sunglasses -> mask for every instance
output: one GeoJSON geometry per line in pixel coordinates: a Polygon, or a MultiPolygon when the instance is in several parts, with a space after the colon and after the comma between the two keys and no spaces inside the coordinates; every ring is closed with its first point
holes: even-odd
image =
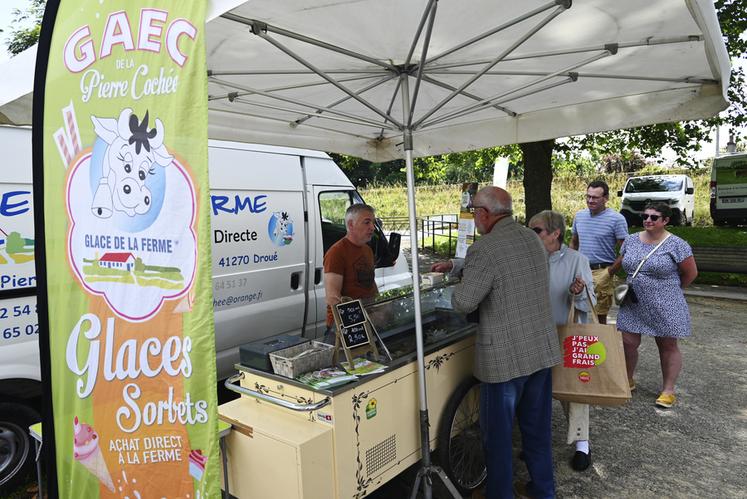
{"type": "Polygon", "coordinates": [[[539,227],[531,227],[532,230],[537,234],[538,234],[542,233],[544,229],[539,227]]]}
{"type": "Polygon", "coordinates": [[[642,220],[647,220],[649,219],[654,222],[658,221],[661,217],[662,219],[664,217],[660,215],[650,214],[644,214],[640,217],[642,217],[642,220]]]}

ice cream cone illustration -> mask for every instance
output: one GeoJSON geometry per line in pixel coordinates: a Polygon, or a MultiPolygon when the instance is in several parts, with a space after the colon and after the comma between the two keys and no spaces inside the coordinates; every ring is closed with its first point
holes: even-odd
{"type": "Polygon", "coordinates": [[[203,455],[201,449],[197,449],[191,451],[189,455],[189,471],[191,476],[200,482],[202,478],[204,473],[207,460],[207,457],[203,455]]]}
{"type": "Polygon", "coordinates": [[[97,434],[90,425],[84,423],[80,423],[77,416],[74,419],[74,458],[84,466],[98,478],[99,482],[108,488],[110,492],[114,492],[114,486],[108,469],[102,455],[97,434]]]}

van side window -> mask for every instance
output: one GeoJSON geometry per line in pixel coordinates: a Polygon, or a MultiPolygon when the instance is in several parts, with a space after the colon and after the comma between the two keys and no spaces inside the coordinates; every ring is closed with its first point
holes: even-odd
{"type": "Polygon", "coordinates": [[[346,230],[344,218],[345,212],[350,205],[354,202],[353,197],[354,191],[328,191],[319,194],[319,203],[323,249],[324,255],[333,244],[345,236],[346,230]]]}

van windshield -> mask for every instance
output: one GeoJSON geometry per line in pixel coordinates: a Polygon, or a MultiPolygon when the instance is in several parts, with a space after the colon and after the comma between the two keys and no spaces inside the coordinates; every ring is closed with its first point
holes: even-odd
{"type": "Polygon", "coordinates": [[[654,192],[675,192],[681,190],[683,181],[678,179],[656,178],[634,178],[629,180],[625,188],[625,193],[654,192]]]}

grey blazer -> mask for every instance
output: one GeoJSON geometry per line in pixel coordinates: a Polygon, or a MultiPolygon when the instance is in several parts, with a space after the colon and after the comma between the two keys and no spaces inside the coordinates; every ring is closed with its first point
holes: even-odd
{"type": "MultiPolygon", "coordinates": [[[[527,375],[560,363],[561,355],[549,297],[549,266],[546,252],[540,240],[534,232],[516,222],[509,216],[495,223],[490,233],[484,235],[471,245],[463,262],[462,281],[455,287],[452,298],[452,305],[458,312],[469,313],[479,308],[479,324],[475,347],[474,376],[483,382],[496,383],[527,375]]],[[[461,263],[457,260],[454,267],[458,273],[461,263]]]]}

